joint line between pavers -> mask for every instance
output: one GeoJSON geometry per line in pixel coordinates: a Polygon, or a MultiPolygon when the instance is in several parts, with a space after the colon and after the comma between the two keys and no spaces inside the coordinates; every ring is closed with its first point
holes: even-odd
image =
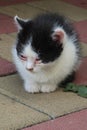
{"type": "Polygon", "coordinates": [[[42,8],[36,5],[33,5],[29,3],[25,3],[26,7],[27,6],[33,7],[42,11],[48,12],[52,12],[44,8],[42,8]]]}
{"type": "Polygon", "coordinates": [[[50,115],[49,114],[35,108],[26,104],[23,102],[22,102],[16,98],[13,98],[5,94],[0,92],[0,94],[9,98],[17,102],[18,103],[19,103],[29,108],[41,113],[46,114],[44,115],[49,116],[50,121],[51,120],[56,119],[50,115]]]}

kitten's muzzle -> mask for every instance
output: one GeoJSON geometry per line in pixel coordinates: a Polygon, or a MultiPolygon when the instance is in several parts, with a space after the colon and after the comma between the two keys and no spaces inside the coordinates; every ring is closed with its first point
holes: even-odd
{"type": "Polygon", "coordinates": [[[32,68],[25,68],[29,71],[31,72],[35,69],[32,68]]]}
{"type": "Polygon", "coordinates": [[[35,66],[35,64],[34,60],[28,59],[26,63],[26,70],[31,71],[33,71],[35,66]]]}

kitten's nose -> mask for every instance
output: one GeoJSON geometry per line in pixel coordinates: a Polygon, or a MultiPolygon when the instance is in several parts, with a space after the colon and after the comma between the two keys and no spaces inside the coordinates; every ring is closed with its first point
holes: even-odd
{"type": "Polygon", "coordinates": [[[33,71],[33,68],[25,68],[29,71],[33,71]]]}
{"type": "Polygon", "coordinates": [[[32,59],[28,59],[27,63],[26,64],[26,69],[29,71],[33,71],[34,69],[34,61],[32,59]]]}

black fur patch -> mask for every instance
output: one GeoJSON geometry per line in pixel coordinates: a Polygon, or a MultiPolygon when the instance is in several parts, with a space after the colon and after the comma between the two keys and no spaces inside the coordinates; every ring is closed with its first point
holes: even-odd
{"type": "Polygon", "coordinates": [[[26,24],[23,29],[19,32],[18,36],[17,47],[16,46],[18,54],[20,54],[23,50],[24,45],[28,44],[28,42],[30,38],[31,35],[32,37],[32,41],[31,45],[33,49],[37,54],[38,52],[39,57],[42,61],[43,63],[47,63],[53,61],[60,56],[62,51],[63,51],[63,47],[61,42],[59,41],[53,41],[52,37],[51,36],[53,32],[53,29],[55,25],[61,27],[62,27],[69,37],[75,36],[74,37],[77,41],[77,37],[72,26],[68,20],[63,16],[61,16],[57,14],[53,14],[47,13],[49,14],[43,14],[38,16],[31,21],[30,22],[26,22],[26,24]]]}
{"type": "MultiPolygon", "coordinates": [[[[17,54],[20,55],[20,52],[21,54],[23,50],[25,45],[27,44],[27,42],[30,38],[32,27],[32,23],[33,25],[32,21],[28,21],[30,22],[26,22],[26,24],[25,24],[23,29],[20,30],[17,36],[17,45],[16,46],[17,54]]],[[[23,23],[24,23],[24,22],[23,21],[23,23]]]]}

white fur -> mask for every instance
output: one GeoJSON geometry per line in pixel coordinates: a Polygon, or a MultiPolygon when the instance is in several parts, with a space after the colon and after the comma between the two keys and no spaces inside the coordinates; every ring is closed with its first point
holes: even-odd
{"type": "Polygon", "coordinates": [[[31,44],[27,45],[24,50],[24,54],[29,58],[28,61],[21,61],[17,55],[16,48],[14,45],[13,49],[13,53],[14,61],[16,65],[17,69],[19,72],[21,76],[24,81],[24,86],[26,91],[31,93],[40,92],[50,92],[56,90],[58,84],[67,76],[74,70],[75,70],[77,65],[76,65],[78,61],[78,56],[76,52],[76,48],[72,40],[71,40],[66,36],[65,35],[63,43],[64,48],[60,57],[53,62],[46,64],[41,63],[41,64],[34,65],[34,60],[37,56],[37,55],[32,49],[31,44]],[[27,70],[26,67],[26,66],[29,67],[33,66],[34,70],[33,72],[27,70]]]}

